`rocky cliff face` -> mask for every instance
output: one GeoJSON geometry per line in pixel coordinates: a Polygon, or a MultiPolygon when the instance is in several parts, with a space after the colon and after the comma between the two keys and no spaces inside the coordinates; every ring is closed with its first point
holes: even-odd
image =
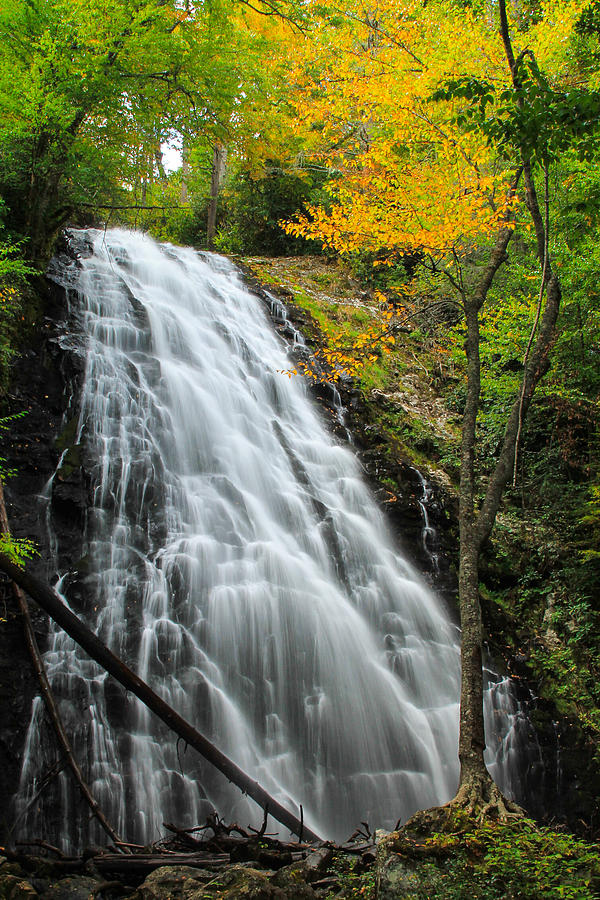
{"type": "MultiPolygon", "coordinates": [[[[88,501],[83,468],[68,444],[77,411],[78,384],[84,362],[82,349],[70,334],[68,303],[65,292],[49,278],[42,287],[45,316],[31,336],[26,350],[13,362],[9,392],[2,402],[2,416],[16,416],[2,435],[0,454],[6,459],[5,468],[16,473],[5,483],[5,500],[11,529],[15,537],[26,537],[34,541],[38,552],[29,565],[32,572],[52,585],[55,580],[46,524],[47,507],[50,501],[60,524],[61,548],[76,555],[81,545],[82,523],[88,501]],[[50,498],[48,486],[62,456],[63,463],[50,498]]],[[[2,578],[0,585],[0,692],[0,796],[5,800],[0,813],[0,835],[9,841],[13,823],[9,800],[18,785],[24,739],[29,721],[32,701],[37,692],[38,684],[24,640],[20,618],[9,584],[2,578]]],[[[47,618],[30,604],[38,644],[43,648],[47,633],[47,618]]],[[[65,245],[55,260],[57,265],[68,258],[65,245]]]]}

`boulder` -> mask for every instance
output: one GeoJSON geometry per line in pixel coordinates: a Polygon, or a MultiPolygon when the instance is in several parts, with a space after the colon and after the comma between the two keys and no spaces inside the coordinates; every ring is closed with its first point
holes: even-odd
{"type": "Polygon", "coordinates": [[[162,866],[151,873],[137,890],[134,896],[137,900],[201,900],[206,896],[205,885],[217,877],[214,872],[187,866],[162,866]]]}
{"type": "Polygon", "coordinates": [[[95,896],[95,892],[101,882],[97,879],[89,876],[75,876],[58,880],[51,883],[42,893],[44,900],[94,900],[95,896]]]}
{"type": "Polygon", "coordinates": [[[290,900],[291,896],[275,884],[270,883],[268,875],[263,872],[240,865],[231,867],[222,873],[218,880],[218,894],[219,900],[290,900]]]}
{"type": "Polygon", "coordinates": [[[423,854],[419,853],[417,848],[400,833],[392,832],[378,843],[375,869],[378,900],[420,900],[424,897],[444,897],[443,871],[432,858],[423,865],[423,854]]]}
{"type": "Polygon", "coordinates": [[[303,861],[297,864],[292,864],[280,869],[272,879],[272,884],[283,890],[286,896],[291,900],[315,900],[316,895],[313,889],[308,882],[311,873],[307,869],[305,862],[303,861]]]}
{"type": "Polygon", "coordinates": [[[31,900],[38,897],[39,895],[30,883],[17,875],[4,874],[0,874],[0,900],[31,900]]]}

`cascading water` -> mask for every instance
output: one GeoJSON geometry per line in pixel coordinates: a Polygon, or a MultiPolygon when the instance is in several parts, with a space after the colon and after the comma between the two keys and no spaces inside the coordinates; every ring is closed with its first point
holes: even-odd
{"type": "Polygon", "coordinates": [[[429,560],[433,574],[437,574],[439,570],[439,557],[436,546],[437,540],[435,529],[431,526],[428,508],[433,496],[433,489],[418,469],[412,468],[418,478],[421,490],[421,495],[418,499],[419,506],[423,517],[422,540],[423,549],[426,556],[429,560]]]}
{"type": "MultiPolygon", "coordinates": [[[[540,746],[528,714],[528,706],[517,697],[514,685],[510,677],[498,673],[492,666],[489,651],[485,650],[483,671],[485,732],[487,739],[484,757],[488,770],[505,795],[513,799],[522,797],[526,790],[525,782],[538,782],[543,775],[543,763],[540,746]]],[[[418,469],[412,468],[418,479],[421,491],[417,500],[422,513],[423,525],[421,535],[422,545],[434,575],[439,572],[438,536],[431,523],[429,508],[434,496],[433,488],[418,469]]]]}
{"type": "MultiPolygon", "coordinates": [[[[91,231],[94,254],[81,262],[77,288],[88,354],[76,437],[90,463],[91,502],[85,527],[84,555],[76,571],[62,574],[57,587],[100,637],[166,700],[294,813],[302,803],[307,823],[323,836],[344,839],[361,819],[388,828],[417,809],[448,800],[456,788],[459,673],[459,633],[446,611],[397,552],[351,453],[328,436],[301,380],[280,374],[290,366],[258,300],[243,287],[231,263],[156,243],[136,233],[91,231]]],[[[135,699],[126,696],[62,633],[53,629],[45,659],[68,731],[94,794],[114,827],[128,839],[144,843],[158,838],[164,820],[187,826],[202,822],[212,810],[243,824],[261,817],[256,808],[192,751],[186,751],[135,699]]],[[[36,700],[27,739],[18,808],[22,830],[77,846],[101,836],[81,806],[65,772],[40,795],[40,785],[55,760],[44,736],[42,705],[36,700]],[[59,833],[51,836],[42,822],[59,819],[59,833]]]]}

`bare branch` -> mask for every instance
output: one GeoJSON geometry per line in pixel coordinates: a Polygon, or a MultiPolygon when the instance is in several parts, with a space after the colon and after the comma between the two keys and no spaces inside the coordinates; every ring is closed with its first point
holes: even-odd
{"type": "Polygon", "coordinates": [[[296,21],[285,13],[274,3],[269,2],[269,0],[259,0],[264,8],[262,9],[254,5],[248,0],[238,0],[241,4],[246,6],[255,12],[260,15],[269,17],[273,16],[288,22],[294,29],[303,34],[305,33],[305,29],[296,21]]]}

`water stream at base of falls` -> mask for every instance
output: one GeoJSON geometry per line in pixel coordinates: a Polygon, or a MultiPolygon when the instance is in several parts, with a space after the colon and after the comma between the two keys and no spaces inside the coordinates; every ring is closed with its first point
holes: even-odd
{"type": "MultiPolygon", "coordinates": [[[[401,556],[349,450],[330,438],[300,379],[285,377],[290,362],[258,299],[246,290],[232,265],[223,259],[156,243],[139,233],[88,231],[95,252],[64,280],[76,278],[77,298],[71,297],[86,340],[86,366],[76,438],[90,461],[91,501],[86,517],[83,556],[75,572],[61,572],[57,587],[78,615],[163,698],[295,814],[302,803],[306,823],[326,838],[345,839],[361,820],[388,829],[418,809],[448,800],[456,789],[458,773],[459,632],[450,614],[401,556]]],[[[261,822],[260,811],[191,750],[181,745],[136,699],[126,695],[60,631],[52,629],[45,660],[66,726],[91,788],[108,819],[125,839],[145,844],[160,837],[164,821],[187,827],[202,823],[214,809],[228,821],[261,822]]],[[[56,760],[39,699],[35,700],[27,738],[17,808],[21,833],[41,835],[68,848],[103,839],[64,771],[40,794],[42,783],[56,760]]],[[[491,747],[505,745],[515,717],[507,708],[501,723],[493,712],[503,694],[490,687],[491,747]]],[[[489,761],[502,785],[508,754],[491,751],[489,761]]]]}

